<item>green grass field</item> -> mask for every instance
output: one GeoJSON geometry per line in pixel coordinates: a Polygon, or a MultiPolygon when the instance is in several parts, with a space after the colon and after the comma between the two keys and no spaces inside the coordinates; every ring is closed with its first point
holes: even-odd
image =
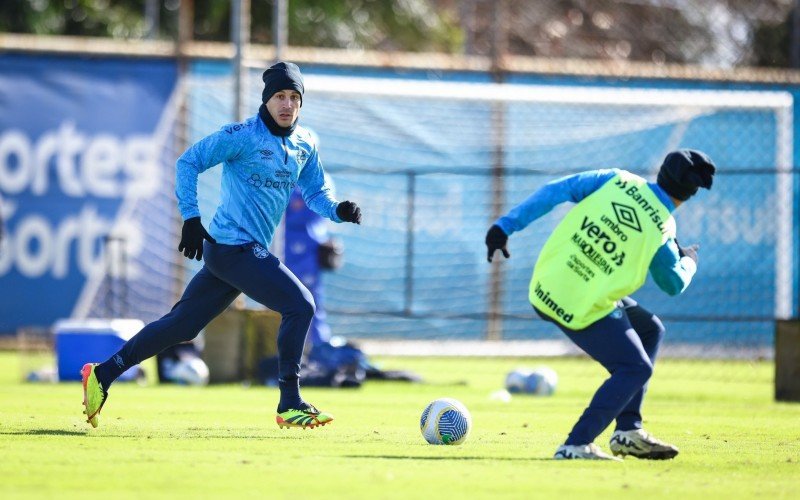
{"type": "MultiPolygon", "coordinates": [[[[551,460],[554,452],[604,376],[602,369],[584,359],[380,359],[385,368],[412,369],[427,378],[428,384],[370,382],[358,390],[306,389],[303,397],[337,416],[331,425],[313,430],[279,429],[274,422],[277,389],[231,385],[202,388],[116,384],[96,430],[82,421],[80,384],[20,384],[19,355],[0,352],[0,498],[71,497],[95,498],[150,497],[388,498],[706,498],[796,498],[800,489],[800,404],[774,403],[772,363],[663,361],[657,367],[645,407],[646,429],[678,446],[682,453],[672,461],[639,461],[628,457],[623,463],[551,460]],[[473,431],[462,446],[430,446],[421,437],[417,423],[425,404],[440,396],[460,399],[472,412],[473,431]],[[557,371],[561,380],[556,395],[548,398],[516,397],[508,404],[489,400],[489,394],[501,388],[505,373],[516,367],[546,364],[557,371]]],[[[607,450],[608,429],[597,442],[607,450]]]]}

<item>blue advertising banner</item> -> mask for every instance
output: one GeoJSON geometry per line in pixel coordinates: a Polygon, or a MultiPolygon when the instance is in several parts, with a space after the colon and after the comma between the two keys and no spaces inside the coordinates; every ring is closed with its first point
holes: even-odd
{"type": "MultiPolygon", "coordinates": [[[[0,255],[0,333],[10,333],[26,325],[50,326],[57,319],[73,315],[79,306],[87,314],[93,301],[99,300],[104,277],[119,276],[134,284],[150,271],[141,264],[147,252],[167,252],[153,242],[159,231],[143,233],[144,225],[169,229],[170,201],[163,193],[173,182],[160,165],[171,123],[164,123],[167,104],[176,87],[177,71],[173,60],[99,59],[0,55],[0,209],[4,223],[0,255]],[[108,257],[115,241],[121,249],[115,261],[108,257]]],[[[148,255],[147,261],[158,262],[169,258],[148,255]]],[[[136,293],[133,286],[125,293],[136,293]]]]}

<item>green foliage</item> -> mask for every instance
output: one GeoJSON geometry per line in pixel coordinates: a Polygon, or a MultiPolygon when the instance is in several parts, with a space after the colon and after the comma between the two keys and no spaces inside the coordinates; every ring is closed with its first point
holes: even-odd
{"type": "MultiPolygon", "coordinates": [[[[790,13],[793,0],[686,0],[682,1],[554,0],[532,2],[519,0],[351,0],[288,0],[289,44],[294,46],[395,51],[456,53],[490,56],[497,41],[504,53],[552,58],[571,58],[701,64],[715,66],[756,65],[783,66],[788,64],[788,44],[791,33],[790,13]]],[[[121,39],[142,39],[149,33],[144,18],[146,0],[5,0],[0,3],[0,32],[111,37],[121,39]]],[[[194,39],[204,41],[230,41],[230,1],[194,0],[194,39]]],[[[275,40],[272,28],[274,2],[270,0],[250,0],[251,41],[269,45],[275,40]]],[[[175,39],[181,0],[156,0],[159,10],[159,38],[175,39]]]]}
{"type": "MultiPolygon", "coordinates": [[[[199,40],[222,41],[230,41],[230,16],[231,14],[230,1],[221,2],[216,0],[195,0],[194,13],[194,39],[199,40]]],[[[255,4],[264,4],[271,5],[271,2],[257,2],[256,0],[255,4]]],[[[256,22],[254,17],[253,24],[256,22]]]]}
{"type": "Polygon", "coordinates": [[[0,13],[0,31],[24,33],[95,36],[118,38],[142,38],[145,33],[145,25],[143,17],[144,1],[125,0],[121,1],[99,0],[4,0],[0,13]]]}
{"type": "Polygon", "coordinates": [[[291,3],[290,44],[297,45],[324,46],[386,50],[430,51],[451,52],[457,49],[460,42],[460,32],[456,20],[447,18],[442,11],[437,10],[426,0],[408,0],[400,2],[388,0],[346,0],[339,2],[331,2],[323,0],[291,3]]]}
{"type": "MultiPolygon", "coordinates": [[[[289,5],[289,41],[290,45],[391,50],[452,52],[458,50],[461,43],[461,31],[457,21],[446,10],[440,11],[428,0],[338,0],[290,0],[289,5]]],[[[125,39],[145,38],[145,0],[4,0],[0,9],[0,32],[64,35],[98,36],[125,39]]],[[[194,36],[195,40],[230,41],[230,1],[194,0],[194,36]]],[[[251,40],[256,43],[272,43],[273,1],[251,0],[251,40]]],[[[176,35],[178,0],[160,1],[160,37],[171,38],[176,35]]]]}
{"type": "Polygon", "coordinates": [[[773,67],[787,67],[791,66],[791,62],[790,57],[792,16],[789,16],[786,20],[777,25],[767,24],[763,24],[758,27],[754,34],[754,48],[755,46],[753,61],[756,66],[773,67]]]}
{"type": "MultiPolygon", "coordinates": [[[[800,404],[776,404],[772,399],[772,364],[764,362],[685,362],[666,360],[658,364],[645,407],[647,429],[682,449],[676,460],[660,462],[625,459],[624,463],[560,462],[549,459],[606,374],[596,363],[583,359],[382,359],[383,367],[411,369],[426,377],[428,385],[369,382],[360,390],[304,389],[304,397],[337,417],[331,425],[313,430],[280,430],[274,422],[277,389],[231,385],[202,388],[116,384],[101,417],[101,427],[92,431],[81,419],[80,384],[21,384],[16,354],[0,353],[0,478],[0,498],[73,497],[90,495],[236,498],[255,495],[277,498],[304,496],[331,498],[755,498],[794,498],[800,463],[800,404]],[[443,395],[461,400],[473,414],[473,431],[465,443],[458,447],[429,446],[417,428],[421,411],[428,402],[443,395]],[[508,405],[490,400],[488,394],[501,388],[506,372],[516,367],[542,365],[553,367],[561,377],[557,393],[549,398],[515,396],[508,405]]],[[[597,442],[606,449],[610,431],[606,431],[597,442]]]]}

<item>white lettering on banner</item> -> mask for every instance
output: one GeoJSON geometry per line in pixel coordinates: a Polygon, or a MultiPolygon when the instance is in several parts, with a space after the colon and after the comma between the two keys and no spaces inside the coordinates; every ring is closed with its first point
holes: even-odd
{"type": "Polygon", "coordinates": [[[153,139],[149,136],[139,136],[130,136],[124,143],[124,171],[131,178],[131,182],[127,185],[127,192],[122,194],[143,198],[148,198],[157,193],[160,186],[160,176],[161,170],[157,162],[157,151],[153,139]]]}
{"type": "Polygon", "coordinates": [[[104,133],[93,136],[88,136],[77,131],[73,123],[63,122],[57,129],[45,132],[34,142],[24,132],[14,129],[5,130],[0,135],[0,191],[10,194],[18,194],[28,190],[35,196],[42,196],[55,187],[50,185],[52,171],[59,190],[64,194],[71,197],[93,196],[103,198],[113,198],[125,195],[148,197],[155,195],[160,182],[155,143],[150,135],[133,135],[123,138],[104,133]]]}
{"type": "MultiPolygon", "coordinates": [[[[0,247],[0,276],[7,274],[13,265],[26,278],[37,278],[49,273],[53,278],[62,279],[68,275],[70,259],[75,256],[78,271],[87,277],[104,272],[106,264],[102,240],[107,235],[125,237],[125,252],[129,257],[138,256],[143,248],[143,239],[140,226],[135,221],[122,221],[112,228],[112,221],[100,216],[92,205],[85,205],[77,216],[66,217],[58,226],[53,227],[49,221],[39,215],[27,215],[17,222],[13,231],[5,234],[0,247]]],[[[128,279],[136,280],[141,273],[133,258],[127,258],[127,269],[121,269],[119,265],[113,266],[108,270],[115,278],[124,272],[128,279]]]]}
{"type": "Polygon", "coordinates": [[[13,194],[23,191],[27,186],[29,182],[32,149],[29,140],[21,131],[11,130],[4,133],[0,137],[0,192],[4,192],[13,194]],[[11,166],[10,157],[16,158],[16,169],[11,166]]]}
{"type": "Polygon", "coordinates": [[[44,133],[34,146],[35,163],[32,167],[33,171],[31,186],[32,194],[41,195],[47,192],[49,180],[48,169],[55,159],[55,169],[61,190],[66,195],[75,197],[82,196],[84,193],[77,175],[76,168],[73,156],[83,149],[85,144],[85,138],[75,132],[73,123],[63,123],[57,131],[44,133]]]}
{"type": "Polygon", "coordinates": [[[110,198],[119,196],[115,175],[118,170],[119,142],[112,136],[103,133],[90,143],[84,152],[85,166],[82,170],[82,180],[88,191],[97,196],[110,198]]]}
{"type": "Polygon", "coordinates": [[[13,252],[21,257],[17,262],[17,266],[21,274],[25,276],[40,276],[45,272],[51,259],[50,255],[53,247],[52,234],[48,221],[42,217],[33,215],[29,217],[17,228],[13,252]]]}
{"type": "MultiPolygon", "coordinates": [[[[149,135],[135,135],[121,137],[106,133],[90,136],[77,130],[72,122],[63,122],[54,130],[45,131],[36,141],[20,130],[11,129],[0,132],[0,191],[11,196],[27,192],[34,198],[51,196],[54,189],[67,196],[75,198],[92,197],[110,199],[127,197],[150,198],[158,192],[160,181],[155,140],[149,135]]],[[[123,270],[117,265],[108,270],[115,276],[124,271],[131,280],[140,275],[134,259],[141,253],[143,238],[138,225],[130,221],[115,222],[99,215],[95,207],[88,203],[82,205],[79,213],[66,216],[55,226],[44,213],[28,213],[9,224],[17,209],[16,203],[5,197],[0,209],[7,224],[7,231],[0,247],[0,276],[7,274],[13,267],[26,278],[36,278],[48,274],[57,279],[65,278],[70,272],[70,262],[74,260],[80,273],[88,277],[105,271],[106,264],[102,239],[110,234],[124,236],[128,267],[123,270]]]]}

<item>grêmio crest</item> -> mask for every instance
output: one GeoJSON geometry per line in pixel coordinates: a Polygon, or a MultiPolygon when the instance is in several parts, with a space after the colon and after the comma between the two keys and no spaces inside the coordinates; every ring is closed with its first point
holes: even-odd
{"type": "Polygon", "coordinates": [[[299,165],[303,166],[308,159],[309,157],[309,153],[304,150],[305,149],[299,148],[297,152],[296,158],[299,165]]]}

